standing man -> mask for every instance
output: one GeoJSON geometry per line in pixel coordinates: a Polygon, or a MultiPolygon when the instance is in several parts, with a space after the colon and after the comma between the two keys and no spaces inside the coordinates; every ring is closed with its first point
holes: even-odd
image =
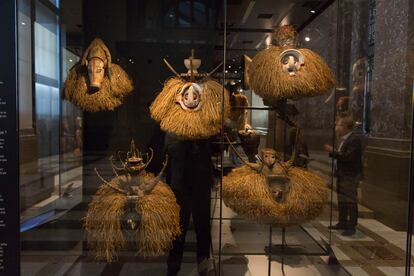
{"type": "Polygon", "coordinates": [[[338,202],[339,222],[331,227],[331,229],[343,229],[342,236],[352,236],[356,231],[358,213],[357,200],[357,189],[362,171],[362,162],[361,160],[362,152],[360,139],[353,133],[354,123],[351,117],[345,116],[338,119],[335,126],[335,131],[340,139],[336,150],[332,145],[325,144],[324,148],[334,160],[335,164],[335,175],[337,178],[337,190],[338,202]]]}
{"type": "Polygon", "coordinates": [[[167,261],[167,276],[175,276],[180,271],[184,250],[185,239],[190,222],[190,216],[192,217],[197,243],[197,255],[198,271],[200,276],[205,276],[214,275],[214,267],[210,255],[211,236],[210,215],[211,187],[213,183],[213,173],[209,140],[202,140],[190,141],[180,140],[167,133],[165,143],[167,152],[169,156],[169,169],[167,175],[167,181],[176,195],[177,202],[180,206],[180,222],[182,233],[174,242],[167,261]]]}

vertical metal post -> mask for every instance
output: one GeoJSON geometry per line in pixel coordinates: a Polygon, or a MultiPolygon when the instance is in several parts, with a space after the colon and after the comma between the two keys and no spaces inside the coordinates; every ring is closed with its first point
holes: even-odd
{"type": "Polygon", "coordinates": [[[271,266],[272,250],[272,226],[270,223],[269,230],[269,242],[268,249],[269,251],[268,256],[269,254],[268,259],[268,276],[271,276],[271,266]]]}
{"type": "Polygon", "coordinates": [[[284,256],[286,241],[285,236],[286,230],[285,232],[285,227],[282,227],[282,240],[281,257],[281,267],[282,275],[285,275],[284,268],[284,256]]]}
{"type": "Polygon", "coordinates": [[[221,154],[220,163],[221,174],[220,176],[219,195],[220,193],[219,212],[219,254],[218,271],[218,275],[221,276],[222,268],[222,264],[221,260],[222,256],[222,225],[223,217],[222,219],[223,211],[222,188],[224,173],[223,169],[224,147],[224,107],[225,109],[224,101],[226,92],[224,87],[225,85],[226,74],[225,69],[226,71],[227,41],[227,0],[223,0],[224,25],[223,48],[223,64],[222,75],[223,73],[222,81],[222,85],[221,108],[221,129],[220,150],[221,154]]]}
{"type": "MultiPolygon", "coordinates": [[[[333,214],[333,198],[334,178],[335,164],[333,159],[331,159],[331,181],[330,202],[330,215],[329,228],[332,226],[333,214]]],[[[335,124],[336,122],[336,112],[337,92],[335,87],[333,93],[334,93],[333,102],[333,116],[332,137],[332,146],[335,146],[336,140],[335,124]]],[[[338,16],[340,15],[341,11],[341,0],[337,0],[336,7],[338,16]]],[[[329,246],[331,246],[332,242],[332,231],[330,228],[329,231],[329,246]]],[[[339,35],[341,26],[339,26],[339,20],[337,20],[337,35],[338,33],[339,35]]],[[[341,40],[341,39],[338,34],[337,41],[337,47],[339,47],[341,40]]],[[[337,50],[337,59],[340,55],[339,54],[339,50],[337,50]]],[[[338,75],[338,72],[342,69],[338,68],[336,70],[338,75]]]]}
{"type": "Polygon", "coordinates": [[[406,242],[406,264],[405,275],[410,276],[411,266],[412,239],[413,231],[413,227],[414,205],[414,182],[413,177],[414,177],[413,173],[414,159],[413,161],[414,156],[413,152],[414,148],[414,82],[413,84],[412,90],[411,105],[412,109],[411,120],[411,137],[410,156],[409,179],[409,186],[408,209],[408,219],[407,217],[408,222],[406,242]]]}
{"type": "MultiPolygon", "coordinates": [[[[64,152],[62,150],[62,138],[64,134],[63,131],[63,115],[62,113],[63,109],[62,105],[64,100],[59,100],[59,124],[58,151],[59,157],[58,155],[59,169],[58,167],[59,174],[58,178],[59,183],[58,186],[59,194],[59,198],[63,197],[62,196],[62,167],[64,162],[63,157],[64,152]]],[[[61,17],[59,13],[57,21],[57,30],[58,34],[57,36],[58,42],[57,40],[58,58],[58,86],[60,92],[61,88],[63,79],[63,61],[62,40],[61,21],[61,17]]]]}

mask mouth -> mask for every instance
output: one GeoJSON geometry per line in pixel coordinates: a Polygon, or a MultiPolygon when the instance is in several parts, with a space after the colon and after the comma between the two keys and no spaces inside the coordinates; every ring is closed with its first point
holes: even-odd
{"type": "Polygon", "coordinates": [[[191,102],[193,103],[189,103],[185,104],[187,108],[192,110],[197,108],[198,107],[198,103],[196,102],[191,102]]]}
{"type": "Polygon", "coordinates": [[[91,84],[89,87],[89,90],[88,91],[92,94],[93,94],[99,91],[100,89],[100,85],[95,84],[91,84]]]}

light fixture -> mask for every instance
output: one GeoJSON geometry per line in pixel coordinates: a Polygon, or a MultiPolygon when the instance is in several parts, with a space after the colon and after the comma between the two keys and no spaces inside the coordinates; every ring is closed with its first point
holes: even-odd
{"type": "Polygon", "coordinates": [[[311,8],[310,13],[314,13],[313,14],[317,12],[313,9],[312,10],[311,8]]]}
{"type": "Polygon", "coordinates": [[[239,72],[237,70],[233,72],[237,74],[239,72]]]}
{"type": "Polygon", "coordinates": [[[231,69],[231,65],[229,65],[228,68],[231,69]]]}
{"type": "Polygon", "coordinates": [[[69,62],[73,62],[73,60],[71,59],[69,59],[69,62]]]}
{"type": "Polygon", "coordinates": [[[21,22],[21,23],[24,27],[26,24],[25,22],[21,22]]]}
{"type": "Polygon", "coordinates": [[[310,41],[310,37],[306,36],[305,39],[305,41],[309,42],[310,41]]]}
{"type": "Polygon", "coordinates": [[[228,73],[228,70],[225,70],[225,73],[228,73]]]}

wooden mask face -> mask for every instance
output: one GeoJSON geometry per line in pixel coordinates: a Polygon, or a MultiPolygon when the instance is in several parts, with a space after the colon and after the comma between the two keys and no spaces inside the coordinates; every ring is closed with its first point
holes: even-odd
{"type": "Polygon", "coordinates": [[[289,74],[291,76],[295,76],[297,71],[299,71],[304,64],[304,57],[301,52],[295,49],[290,49],[283,51],[280,55],[280,61],[282,65],[282,71],[289,74]]]}
{"type": "Polygon", "coordinates": [[[202,102],[201,103],[202,97],[201,99],[202,93],[202,87],[196,83],[191,82],[184,85],[181,90],[177,93],[176,98],[176,102],[179,103],[182,109],[192,111],[197,111],[201,108],[202,102]]]}
{"type": "Polygon", "coordinates": [[[262,161],[264,165],[270,168],[272,168],[276,162],[277,157],[276,156],[276,152],[273,150],[269,149],[265,149],[261,151],[261,153],[262,161]]]}
{"type": "Polygon", "coordinates": [[[88,67],[89,87],[90,91],[93,92],[99,91],[104,80],[105,74],[104,61],[99,58],[95,57],[88,61],[88,67]]]}

